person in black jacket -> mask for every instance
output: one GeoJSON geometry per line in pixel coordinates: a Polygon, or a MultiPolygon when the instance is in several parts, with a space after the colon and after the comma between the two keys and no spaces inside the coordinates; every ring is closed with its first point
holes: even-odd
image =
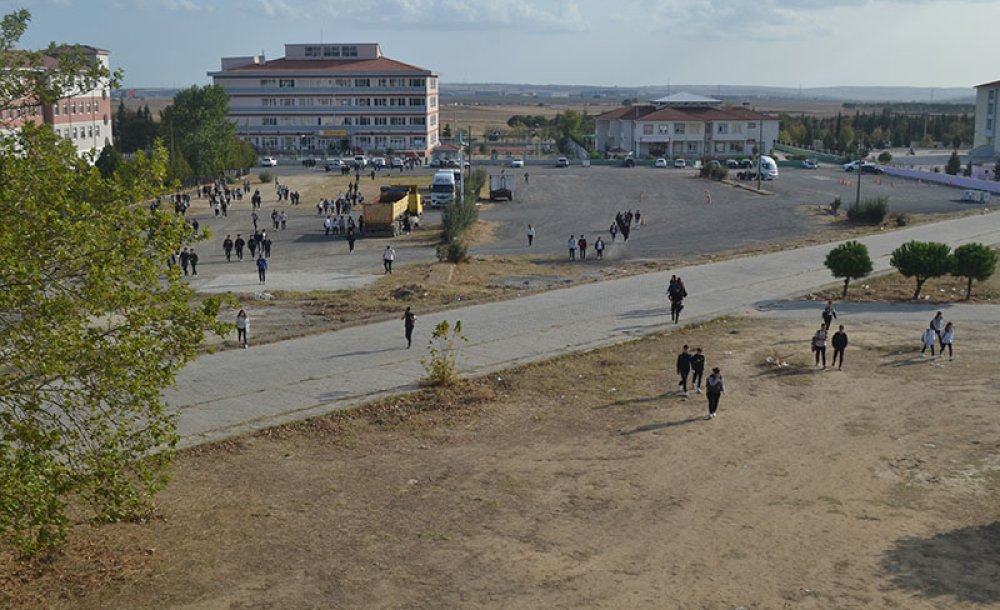
{"type": "Polygon", "coordinates": [[[183,275],[186,276],[189,274],[188,267],[189,267],[190,255],[187,248],[184,248],[180,255],[180,261],[181,267],[183,271],[183,275]]]}
{"type": "Polygon", "coordinates": [[[688,397],[688,386],[687,388],[688,379],[691,369],[691,356],[688,345],[684,345],[682,351],[677,358],[676,370],[680,378],[678,388],[684,397],[688,397]]]}
{"type": "Polygon", "coordinates": [[[227,262],[231,262],[231,256],[234,245],[234,243],[230,236],[231,235],[227,235],[223,243],[223,247],[225,255],[227,262]]]}
{"type": "Polygon", "coordinates": [[[840,325],[838,331],[833,336],[831,342],[834,351],[833,352],[832,366],[836,365],[838,370],[842,370],[844,359],[844,352],[848,344],[848,338],[847,334],[844,330],[844,325],[840,325]],[[839,366],[838,363],[838,354],[839,356],[839,366]]]}
{"type": "Polygon", "coordinates": [[[191,267],[192,275],[195,276],[197,275],[197,264],[200,259],[193,248],[189,252],[189,262],[191,267]]]}
{"type": "Polygon", "coordinates": [[[238,260],[241,261],[243,260],[243,250],[246,243],[239,233],[234,243],[236,255],[238,260]]]}
{"type": "Polygon", "coordinates": [[[705,364],[705,357],[702,351],[702,348],[698,347],[690,359],[692,371],[692,377],[691,381],[696,389],[696,393],[700,394],[705,364]]]}

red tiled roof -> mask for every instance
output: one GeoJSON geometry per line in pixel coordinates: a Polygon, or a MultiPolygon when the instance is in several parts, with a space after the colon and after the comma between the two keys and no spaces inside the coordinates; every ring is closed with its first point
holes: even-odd
{"type": "Polygon", "coordinates": [[[740,107],[725,107],[721,108],[701,107],[682,108],[668,107],[657,109],[651,106],[626,106],[597,115],[597,119],[612,120],[671,121],[741,120],[774,120],[775,117],[740,107]]]}
{"type": "Polygon", "coordinates": [[[372,59],[350,60],[311,60],[294,60],[283,58],[267,61],[262,64],[251,64],[227,70],[222,74],[248,72],[284,71],[291,72],[322,72],[345,73],[390,72],[431,73],[427,69],[384,57],[372,59]]]}
{"type": "Polygon", "coordinates": [[[616,119],[627,120],[635,120],[655,110],[654,107],[646,105],[634,105],[630,106],[624,106],[601,114],[596,117],[597,119],[610,120],[616,119]]]}
{"type": "Polygon", "coordinates": [[[995,81],[978,85],[974,87],[976,88],[993,87],[1000,87],[1000,80],[996,81],[995,81]]]}

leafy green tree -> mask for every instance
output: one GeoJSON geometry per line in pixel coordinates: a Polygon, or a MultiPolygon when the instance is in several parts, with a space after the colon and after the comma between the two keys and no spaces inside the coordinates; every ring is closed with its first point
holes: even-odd
{"type": "Polygon", "coordinates": [[[108,179],[113,177],[123,162],[122,155],[112,145],[105,145],[95,163],[103,178],[108,179]]]}
{"type": "Polygon", "coordinates": [[[119,105],[114,118],[114,135],[116,148],[123,153],[134,153],[140,150],[146,151],[150,148],[154,140],[160,136],[160,125],[149,115],[148,106],[133,111],[128,109],[122,101],[119,105]]]}
{"type": "Polygon", "coordinates": [[[961,170],[961,162],[957,150],[953,150],[945,166],[945,173],[949,175],[957,175],[961,170]]]}
{"type": "Polygon", "coordinates": [[[873,264],[866,246],[860,242],[851,240],[832,249],[826,256],[825,265],[835,277],[844,279],[842,298],[846,298],[850,281],[866,276],[873,270],[873,264]]]}
{"type": "Polygon", "coordinates": [[[997,253],[994,249],[979,243],[971,243],[957,247],[952,256],[952,266],[951,273],[956,276],[967,278],[966,300],[970,299],[973,280],[985,281],[995,273],[998,259],[997,253]]]}
{"type": "Polygon", "coordinates": [[[224,89],[216,84],[202,87],[194,86],[178,92],[173,101],[161,114],[161,132],[172,150],[179,150],[186,158],[196,176],[204,177],[217,176],[236,166],[236,153],[239,141],[236,134],[236,126],[228,119],[229,99],[224,89]]]}
{"type": "Polygon", "coordinates": [[[923,285],[929,278],[943,276],[951,270],[952,264],[950,253],[950,248],[945,243],[914,241],[905,242],[891,253],[890,265],[905,277],[913,277],[917,281],[913,299],[918,299],[923,285]]]}
{"type": "MultiPolygon", "coordinates": [[[[155,142],[150,156],[140,153],[135,160],[122,164],[110,179],[77,154],[71,142],[57,137],[50,127],[27,124],[0,137],[0,245],[0,355],[0,537],[25,556],[53,549],[64,539],[70,505],[78,515],[87,510],[99,522],[127,519],[149,513],[152,495],[166,484],[176,435],[173,417],[166,411],[161,392],[172,383],[176,371],[192,358],[206,331],[223,329],[216,321],[220,299],[210,298],[200,306],[191,305],[192,291],[167,264],[168,257],[191,237],[190,228],[175,215],[139,203],[163,191],[167,151],[155,142]]],[[[0,34],[0,63],[11,66],[10,52],[30,15],[22,10],[4,18],[0,34]]],[[[0,105],[13,103],[9,95],[24,95],[20,70],[0,71],[0,105]]],[[[62,81],[75,85],[81,81],[60,77],[65,65],[37,64],[33,69],[50,71],[47,78],[29,78],[45,86],[62,81]]],[[[110,76],[97,65],[67,63],[90,79],[110,76]]],[[[67,89],[42,92],[59,100],[67,89]]]]}

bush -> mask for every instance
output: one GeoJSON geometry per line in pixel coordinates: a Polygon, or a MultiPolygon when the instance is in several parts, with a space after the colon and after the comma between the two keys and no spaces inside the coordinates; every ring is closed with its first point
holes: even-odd
{"type": "Polygon", "coordinates": [[[443,386],[450,385],[458,381],[457,361],[460,342],[468,342],[467,338],[463,335],[461,321],[456,321],[453,328],[447,320],[442,320],[435,328],[429,346],[429,355],[421,361],[428,375],[425,381],[428,385],[443,386]]]}
{"type": "Polygon", "coordinates": [[[888,151],[884,151],[879,154],[877,158],[879,162],[885,164],[889,163],[892,159],[892,154],[888,151]]]}
{"type": "Polygon", "coordinates": [[[700,170],[700,177],[723,181],[728,176],[728,168],[717,160],[713,160],[702,163],[700,170]]]}
{"type": "Polygon", "coordinates": [[[899,227],[907,226],[910,222],[910,216],[904,213],[898,213],[894,215],[895,225],[899,227]]]}
{"type": "Polygon", "coordinates": [[[888,213],[889,207],[888,197],[867,198],[866,199],[848,209],[847,214],[848,220],[855,224],[860,224],[877,225],[883,222],[888,213]]]}
{"type": "Polygon", "coordinates": [[[268,171],[264,171],[259,174],[259,178],[260,182],[265,184],[270,183],[274,181],[274,175],[268,171]]]}
{"type": "Polygon", "coordinates": [[[440,244],[437,248],[436,252],[438,260],[442,262],[459,263],[464,262],[468,260],[468,245],[463,241],[457,240],[444,244],[440,244]]]}
{"type": "Polygon", "coordinates": [[[466,200],[470,200],[473,204],[478,200],[480,193],[486,182],[486,174],[485,170],[478,168],[471,172],[464,182],[464,195],[466,200]]]}
{"type": "Polygon", "coordinates": [[[473,197],[467,197],[460,201],[455,199],[446,206],[442,214],[442,230],[441,243],[447,245],[459,240],[463,233],[478,220],[478,208],[473,197]]]}
{"type": "Polygon", "coordinates": [[[833,215],[837,215],[842,205],[842,199],[838,196],[831,202],[830,206],[831,212],[832,210],[833,215]]]}

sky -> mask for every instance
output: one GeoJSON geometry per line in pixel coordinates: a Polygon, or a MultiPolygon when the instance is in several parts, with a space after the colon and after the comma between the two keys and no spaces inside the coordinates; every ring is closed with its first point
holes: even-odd
{"type": "Polygon", "coordinates": [[[1000,20],[1000,0],[0,0],[0,13],[27,7],[33,19],[21,43],[22,48],[41,48],[53,41],[87,44],[111,50],[112,68],[123,69],[125,87],[183,87],[211,82],[206,72],[220,69],[220,57],[263,54],[270,60],[284,55],[284,43],[323,42],[378,42],[386,56],[436,71],[444,84],[476,82],[618,86],[622,87],[672,84],[781,86],[785,87],[858,86],[970,87],[999,79],[996,28],[1000,20]]]}

